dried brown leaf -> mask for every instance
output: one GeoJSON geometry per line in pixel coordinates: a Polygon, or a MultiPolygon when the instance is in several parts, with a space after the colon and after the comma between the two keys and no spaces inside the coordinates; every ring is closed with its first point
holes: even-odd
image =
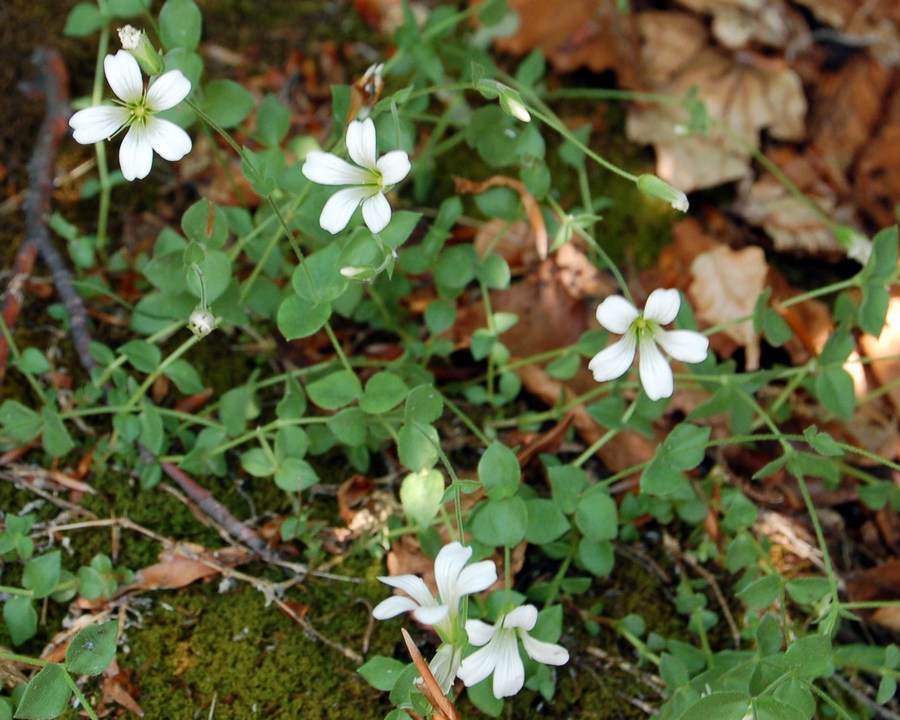
{"type": "Polygon", "coordinates": [[[509,6],[520,15],[520,27],[514,35],[497,41],[496,46],[501,51],[522,55],[539,48],[558,71],[567,72],[585,66],[596,72],[612,69],[617,71],[619,84],[626,87],[635,87],[638,50],[638,39],[634,27],[632,14],[619,12],[615,3],[607,0],[567,0],[564,11],[555,3],[544,0],[509,0],[509,6]]]}
{"type": "Polygon", "coordinates": [[[177,543],[160,553],[160,562],[139,571],[129,589],[141,589],[148,590],[180,588],[189,585],[197,580],[213,576],[221,572],[220,567],[233,567],[250,559],[252,553],[247,548],[230,546],[212,552],[194,543],[177,543]]]}
{"type": "Polygon", "coordinates": [[[785,62],[746,51],[731,54],[711,46],[706,29],[698,20],[682,13],[664,12],[647,12],[639,14],[639,26],[643,37],[642,66],[644,74],[655,90],[683,98],[692,89],[704,103],[711,118],[728,128],[728,132],[713,127],[704,135],[684,136],[682,129],[689,123],[687,109],[674,105],[631,108],[626,127],[630,139],[654,144],[657,151],[657,174],[680,189],[688,191],[743,177],[749,166],[749,147],[758,146],[761,129],[765,129],[775,138],[795,141],[804,138],[807,106],[800,79],[785,62]]]}
{"type": "MultiPolygon", "coordinates": [[[[749,247],[736,251],[723,245],[698,256],[691,265],[692,282],[689,289],[689,298],[699,321],[711,325],[730,323],[740,318],[751,316],[757,299],[764,289],[768,272],[768,265],[763,251],[757,247],[749,247]]],[[[755,370],[759,368],[760,351],[759,338],[751,320],[745,320],[737,324],[730,324],[723,331],[746,349],[746,369],[755,370]]]]}

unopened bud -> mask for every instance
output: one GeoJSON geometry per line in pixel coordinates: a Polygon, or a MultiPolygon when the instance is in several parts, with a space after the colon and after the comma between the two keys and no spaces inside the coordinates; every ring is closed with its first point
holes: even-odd
{"type": "Polygon", "coordinates": [[[137,29],[129,24],[117,30],[122,47],[137,60],[142,69],[151,77],[160,74],[165,68],[161,57],[142,30],[137,29]]]}
{"type": "Polygon", "coordinates": [[[848,226],[838,226],[835,231],[836,240],[844,247],[849,258],[855,260],[865,267],[871,256],[873,246],[871,240],[848,226]]]}
{"type": "Polygon", "coordinates": [[[196,309],[191,314],[188,320],[187,327],[193,334],[199,338],[207,337],[218,325],[218,320],[214,314],[207,309],[196,309]]]}
{"type": "Polygon", "coordinates": [[[485,79],[478,82],[477,88],[484,97],[491,99],[497,97],[502,108],[506,113],[522,122],[526,123],[531,121],[531,116],[520,96],[518,92],[512,88],[502,83],[489,79],[485,79]]]}
{"type": "Polygon", "coordinates": [[[667,183],[656,176],[651,174],[643,174],[637,178],[636,184],[639,191],[648,196],[660,199],[670,204],[672,208],[684,212],[688,211],[689,203],[686,194],[667,183]]]}

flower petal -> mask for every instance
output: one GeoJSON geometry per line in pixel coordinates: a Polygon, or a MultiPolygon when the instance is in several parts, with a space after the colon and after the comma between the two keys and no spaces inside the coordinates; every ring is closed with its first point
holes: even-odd
{"type": "Polygon", "coordinates": [[[469,642],[473,645],[480,647],[488,643],[491,639],[495,631],[495,626],[483,622],[479,620],[467,620],[465,627],[469,642]]]}
{"type": "Polygon", "coordinates": [[[520,628],[526,631],[530,631],[535,626],[538,616],[537,609],[532,605],[523,605],[514,609],[505,616],[503,620],[503,628],[507,629],[512,628],[520,628]]]}
{"type": "Polygon", "coordinates": [[[420,577],[406,574],[408,575],[388,576],[383,576],[378,578],[382,583],[401,590],[406,593],[421,606],[434,606],[437,604],[428,587],[420,577]]]}
{"type": "Polygon", "coordinates": [[[673,358],[682,362],[695,363],[702,362],[706,358],[708,353],[709,341],[707,337],[697,332],[688,330],[679,330],[667,331],[659,329],[654,334],[654,338],[660,347],[673,358]]]}
{"type": "Polygon", "coordinates": [[[639,313],[632,303],[621,296],[615,295],[606,298],[598,307],[596,313],[597,320],[605,329],[618,334],[624,334],[635,319],[639,318],[639,313]]]}
{"type": "Polygon", "coordinates": [[[524,648],[529,657],[540,663],[557,666],[565,664],[569,659],[569,653],[565,648],[558,644],[541,641],[532,637],[526,633],[521,633],[520,636],[523,642],[524,648]]]}
{"type": "Polygon", "coordinates": [[[376,133],[373,121],[368,118],[362,121],[353,121],[348,125],[346,137],[346,146],[351,159],[360,166],[374,171],[377,167],[376,160],[376,133]]]}
{"type": "Polygon", "coordinates": [[[640,347],[639,376],[646,394],[652,401],[671,396],[673,392],[673,378],[671,369],[656,344],[652,337],[647,336],[641,339],[640,347]]]}
{"type": "Polygon", "coordinates": [[[497,581],[497,571],[496,564],[492,561],[486,560],[475,563],[463,569],[456,582],[456,592],[458,597],[486,590],[497,581]]]}
{"type": "Polygon", "coordinates": [[[435,559],[434,568],[434,575],[438,593],[442,602],[448,603],[459,597],[456,589],[459,576],[471,556],[473,551],[471,547],[465,546],[458,542],[452,542],[441,548],[435,559]]]}
{"type": "Polygon", "coordinates": [[[384,600],[374,607],[372,613],[373,617],[378,620],[385,620],[415,609],[419,607],[417,603],[409,597],[398,595],[394,595],[384,600]]]}
{"type": "Polygon", "coordinates": [[[635,355],[636,340],[634,332],[627,332],[622,338],[595,355],[589,363],[588,368],[593,373],[595,381],[600,382],[611,380],[620,377],[628,370],[632,363],[635,355]]]}
{"type": "Polygon", "coordinates": [[[325,185],[365,185],[373,182],[371,172],[354,166],[333,154],[317,151],[313,151],[308,153],[301,169],[302,173],[311,181],[325,185]]]}
{"type": "Polygon", "coordinates": [[[389,203],[382,192],[378,192],[362,202],[362,210],[363,218],[367,226],[372,233],[379,233],[390,223],[391,215],[391,208],[389,203]]]}
{"type": "Polygon", "coordinates": [[[145,128],[135,124],[131,126],[124,138],[120,147],[119,156],[121,170],[126,180],[142,179],[148,175],[152,167],[153,150],[145,128]]]}
{"type": "Polygon", "coordinates": [[[108,139],[126,123],[130,116],[129,110],[123,107],[102,105],[88,108],[76,112],[69,120],[69,124],[73,129],[73,136],[76,141],[83,144],[93,144],[108,139]]]}
{"type": "Polygon", "coordinates": [[[146,98],[149,108],[154,112],[166,110],[177,105],[187,97],[191,90],[191,82],[178,70],[173,70],[165,73],[152,83],[148,89],[146,98]]]}
{"type": "Polygon", "coordinates": [[[497,638],[497,657],[493,680],[492,689],[494,696],[498,699],[515,695],[523,687],[525,677],[524,666],[518,652],[518,646],[515,633],[506,631],[497,638]]]}
{"type": "Polygon", "coordinates": [[[649,296],[644,308],[644,318],[658,323],[664,325],[672,322],[678,314],[681,298],[679,291],[674,289],[656,289],[649,296]]]}
{"type": "Polygon", "coordinates": [[[477,684],[489,676],[494,669],[498,660],[495,643],[491,643],[480,649],[463,659],[457,675],[464,683],[468,687],[477,684]]]}
{"type": "Polygon", "coordinates": [[[147,123],[146,132],[148,140],[157,154],[169,161],[177,161],[183,158],[192,148],[192,143],[190,137],[181,127],[170,121],[159,118],[151,117],[147,123]]]}
{"type": "Polygon", "coordinates": [[[419,606],[413,610],[413,616],[420,622],[426,625],[433,626],[438,625],[448,617],[450,609],[447,605],[438,605],[436,606],[419,606]]]}
{"type": "Polygon", "coordinates": [[[119,50],[115,56],[107,54],[104,60],[104,68],[107,80],[114,93],[124,102],[132,102],[140,100],[143,96],[143,80],[137,60],[124,50],[119,50]]]}
{"type": "Polygon", "coordinates": [[[357,206],[368,197],[369,192],[367,188],[354,187],[340,190],[333,195],[325,204],[320,216],[320,226],[334,235],[346,227],[352,217],[357,206]]]}
{"type": "Polygon", "coordinates": [[[387,153],[376,162],[377,169],[381,172],[383,185],[388,186],[396,184],[405,178],[410,171],[411,166],[408,154],[404,151],[400,150],[396,150],[387,153]]]}
{"type": "Polygon", "coordinates": [[[454,646],[448,643],[443,643],[438,649],[435,655],[429,664],[429,668],[441,689],[445,694],[449,692],[452,686],[461,662],[461,651],[454,646]]]}

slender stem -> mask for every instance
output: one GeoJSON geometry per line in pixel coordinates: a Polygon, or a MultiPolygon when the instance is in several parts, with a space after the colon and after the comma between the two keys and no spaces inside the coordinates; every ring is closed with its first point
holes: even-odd
{"type": "Polygon", "coordinates": [[[0,650],[0,661],[8,662],[21,663],[41,667],[46,666],[50,662],[41,659],[9,652],[4,650],[0,650]]]}
{"type": "Polygon", "coordinates": [[[99,720],[98,717],[92,708],[68,671],[64,669],[65,671],[64,676],[67,684],[91,720],[99,720]]]}
{"type": "MultiPolygon", "coordinates": [[[[94,146],[96,155],[100,189],[96,236],[96,249],[100,255],[104,257],[106,251],[111,193],[111,188],[105,142],[101,141],[94,146]]],[[[104,84],[104,60],[108,50],[109,42],[109,28],[105,23],[100,32],[92,95],[92,105],[99,105],[102,99],[104,84]]],[[[107,0],[97,0],[98,9],[104,16],[107,12],[107,0]]]]}
{"type": "Polygon", "coordinates": [[[192,335],[186,341],[161,362],[161,364],[152,371],[141,385],[132,395],[126,403],[123,409],[125,411],[129,411],[133,409],[158,377],[162,375],[171,365],[191,348],[200,341],[199,337],[192,335]]]}

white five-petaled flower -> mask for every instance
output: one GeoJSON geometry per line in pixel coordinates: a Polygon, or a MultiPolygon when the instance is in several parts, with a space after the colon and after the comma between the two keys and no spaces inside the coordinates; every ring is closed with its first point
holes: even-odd
{"type": "Polygon", "coordinates": [[[653,401],[673,394],[673,377],[671,369],[660,351],[658,345],[674,359],[690,363],[702,362],[707,356],[709,341],[703,334],[687,330],[665,331],[660,326],[673,322],[680,308],[680,293],[674,289],[656,289],[650,295],[642,313],[631,302],[620,296],[610,296],[599,305],[596,312],[599,323],[608,330],[625,336],[594,356],[588,365],[597,382],[614,379],[624,374],[632,364],[636,351],[640,353],[639,376],[647,396],[653,401]]]}
{"type": "Polygon", "coordinates": [[[473,549],[458,542],[451,542],[440,550],[435,560],[434,572],[439,598],[434,597],[423,580],[416,575],[405,575],[378,577],[381,582],[405,592],[408,596],[395,595],[379,603],[373,610],[373,616],[382,621],[410,610],[417,620],[452,635],[452,627],[459,610],[459,601],[463,596],[485,590],[497,581],[496,565],[490,560],[480,561],[467,566],[473,549]]]}
{"type": "Polygon", "coordinates": [[[372,233],[378,233],[390,223],[391,207],[384,193],[388,189],[405,178],[411,167],[407,152],[397,149],[387,153],[379,159],[376,154],[376,133],[374,124],[370,118],[349,123],[346,136],[346,147],[354,165],[330,153],[315,151],[308,153],[302,169],[303,174],[311,181],[326,185],[347,185],[352,186],[337,191],[326,203],[320,215],[320,226],[335,235],[346,227],[357,207],[361,204],[363,219],[372,233]]]}
{"type": "Polygon", "coordinates": [[[123,128],[129,128],[121,144],[119,156],[122,173],[128,181],[146,177],[150,172],[154,151],[166,160],[173,161],[179,160],[191,150],[192,144],[189,135],[174,123],[155,117],[155,113],[174,107],[187,97],[191,89],[191,82],[178,70],[166,72],[151,83],[145,92],[140,67],[135,57],[121,49],[115,56],[107,55],[104,61],[105,74],[112,89],[121,102],[117,105],[104,105],[92,107],[76,112],[69,121],[76,141],[85,144],[93,144],[109,138],[123,128]]]}
{"type": "Polygon", "coordinates": [[[492,692],[497,699],[514,695],[522,688],[525,678],[524,666],[518,651],[518,639],[521,639],[527,655],[538,662],[557,666],[565,664],[569,658],[568,651],[562,646],[533,638],[527,633],[535,627],[538,614],[533,605],[522,605],[503,616],[494,626],[477,620],[467,621],[466,626],[469,642],[481,648],[463,659],[458,675],[467,687],[477,684],[493,673],[492,692]]]}

